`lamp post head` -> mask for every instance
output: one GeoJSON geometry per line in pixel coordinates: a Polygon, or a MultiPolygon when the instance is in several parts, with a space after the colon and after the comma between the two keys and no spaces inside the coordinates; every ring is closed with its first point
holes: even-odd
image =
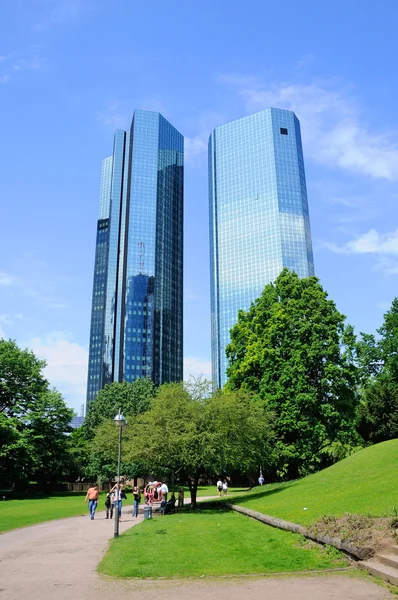
{"type": "Polygon", "coordinates": [[[118,427],[122,427],[126,425],[127,425],[127,421],[121,412],[121,410],[119,410],[119,413],[115,416],[114,421],[114,422],[118,427]]]}

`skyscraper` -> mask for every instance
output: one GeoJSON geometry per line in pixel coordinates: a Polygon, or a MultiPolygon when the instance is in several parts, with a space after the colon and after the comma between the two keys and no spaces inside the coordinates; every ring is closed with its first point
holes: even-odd
{"type": "Polygon", "coordinates": [[[230,339],[229,330],[236,323],[239,309],[247,310],[255,299],[260,296],[266,284],[276,279],[283,268],[287,267],[302,277],[314,275],[314,267],[300,126],[298,119],[292,111],[271,108],[214,128],[209,140],[210,249],[211,265],[212,368],[215,387],[222,387],[226,380],[227,361],[224,350],[230,339]]]}
{"type": "Polygon", "coordinates": [[[183,170],[184,140],[182,135],[158,113],[136,109],[129,132],[119,130],[115,132],[113,155],[103,160],[96,245],[92,306],[87,393],[87,403],[95,399],[97,393],[107,383],[126,380],[131,381],[148,376],[157,384],[183,379],[183,298],[183,170]]]}

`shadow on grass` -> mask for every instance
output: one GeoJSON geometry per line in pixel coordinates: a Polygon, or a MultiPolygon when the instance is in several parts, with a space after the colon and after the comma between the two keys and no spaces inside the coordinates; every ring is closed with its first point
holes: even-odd
{"type": "Polygon", "coordinates": [[[295,482],[286,482],[274,487],[258,491],[259,492],[249,492],[242,495],[235,494],[232,496],[222,497],[224,498],[210,500],[205,502],[201,501],[199,508],[213,506],[220,506],[227,504],[238,504],[243,505],[247,502],[264,498],[271,495],[278,493],[290,487],[294,486],[298,482],[294,481],[295,482]]]}

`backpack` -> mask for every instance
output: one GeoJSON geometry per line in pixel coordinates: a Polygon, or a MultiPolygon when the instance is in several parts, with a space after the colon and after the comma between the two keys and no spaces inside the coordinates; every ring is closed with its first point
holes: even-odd
{"type": "Polygon", "coordinates": [[[111,503],[110,500],[110,494],[107,494],[105,501],[105,507],[108,508],[109,508],[111,503]]]}

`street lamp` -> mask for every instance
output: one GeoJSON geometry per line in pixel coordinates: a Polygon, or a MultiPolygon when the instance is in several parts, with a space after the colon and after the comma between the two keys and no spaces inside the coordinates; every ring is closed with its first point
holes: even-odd
{"type": "Polygon", "coordinates": [[[125,425],[127,425],[127,422],[120,409],[119,408],[119,413],[115,416],[114,421],[116,425],[119,429],[118,452],[118,459],[117,482],[117,496],[116,494],[117,501],[115,504],[115,512],[114,533],[114,537],[119,537],[119,503],[121,499],[120,494],[120,476],[121,454],[122,430],[125,425]]]}

